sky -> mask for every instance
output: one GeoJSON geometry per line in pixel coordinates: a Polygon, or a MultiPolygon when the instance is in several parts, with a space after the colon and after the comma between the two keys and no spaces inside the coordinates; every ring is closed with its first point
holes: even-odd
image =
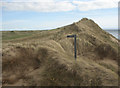
{"type": "Polygon", "coordinates": [[[71,24],[80,20],[85,17],[93,20],[102,28],[105,29],[117,29],[118,27],[118,1],[120,0],[25,0],[3,0],[5,1],[0,0],[0,18],[3,20],[0,20],[0,30],[45,30],[52,29],[63,26],[71,24]]]}

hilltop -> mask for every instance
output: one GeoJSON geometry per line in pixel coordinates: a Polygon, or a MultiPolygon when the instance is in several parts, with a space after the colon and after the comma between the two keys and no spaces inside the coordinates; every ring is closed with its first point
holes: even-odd
{"type": "Polygon", "coordinates": [[[3,50],[2,54],[3,68],[3,85],[6,86],[16,86],[20,85],[29,86],[46,86],[44,85],[51,86],[117,86],[118,84],[118,62],[117,64],[118,58],[118,50],[120,46],[118,43],[118,39],[115,38],[115,37],[101,29],[93,20],[86,18],[84,18],[79,21],[66,26],[51,30],[41,31],[25,31],[21,32],[17,31],[7,32],[3,32],[3,50]],[[77,36],[77,59],[75,62],[74,55],[74,42],[73,38],[67,38],[66,36],[71,34],[76,34],[77,36]]]}

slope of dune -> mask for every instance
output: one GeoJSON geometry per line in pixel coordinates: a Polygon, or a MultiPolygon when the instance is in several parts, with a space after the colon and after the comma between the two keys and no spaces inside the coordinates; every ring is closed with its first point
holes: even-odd
{"type": "MultiPolygon", "coordinates": [[[[118,52],[118,48],[120,47],[118,43],[118,40],[110,34],[101,29],[93,20],[85,18],[84,18],[79,21],[69,25],[55,29],[52,30],[32,32],[28,32],[29,36],[22,37],[11,39],[3,40],[3,50],[2,54],[3,58],[2,57],[3,64],[2,68],[3,72],[3,76],[2,74],[3,79],[2,84],[3,82],[3,86],[22,86],[20,85],[29,86],[82,86],[117,86],[118,84],[118,59],[119,57],[118,52]],[[66,36],[72,34],[76,34],[77,36],[77,60],[74,59],[74,42],[73,38],[67,38],[66,36]]],[[[14,34],[17,33],[15,30],[14,34]]],[[[22,34],[22,32],[19,32],[20,33],[22,34]]]]}

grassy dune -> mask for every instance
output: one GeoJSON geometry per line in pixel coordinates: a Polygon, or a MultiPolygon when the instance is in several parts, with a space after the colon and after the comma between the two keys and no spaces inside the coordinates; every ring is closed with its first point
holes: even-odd
{"type": "Polygon", "coordinates": [[[3,86],[22,86],[20,85],[29,86],[46,86],[44,85],[51,86],[117,86],[118,84],[118,62],[117,64],[118,58],[118,48],[120,47],[118,43],[118,40],[110,34],[101,29],[95,22],[89,19],[85,18],[84,18],[78,22],[59,28],[53,30],[41,31],[21,31],[3,32],[3,54],[2,52],[3,59],[2,57],[3,63],[3,86]],[[75,62],[74,57],[74,40],[71,38],[68,39],[66,36],[70,34],[76,34],[77,36],[77,59],[75,62]]]}

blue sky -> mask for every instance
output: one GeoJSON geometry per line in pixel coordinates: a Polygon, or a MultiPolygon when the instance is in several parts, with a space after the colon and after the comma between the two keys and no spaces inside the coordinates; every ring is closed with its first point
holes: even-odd
{"type": "Polygon", "coordinates": [[[70,24],[78,21],[84,17],[86,17],[95,21],[101,28],[106,29],[117,29],[118,27],[118,7],[117,9],[118,0],[45,0],[44,2],[41,0],[30,0],[26,1],[20,0],[14,1],[16,0],[4,0],[2,3],[2,30],[39,30],[52,29],[70,24]]]}

